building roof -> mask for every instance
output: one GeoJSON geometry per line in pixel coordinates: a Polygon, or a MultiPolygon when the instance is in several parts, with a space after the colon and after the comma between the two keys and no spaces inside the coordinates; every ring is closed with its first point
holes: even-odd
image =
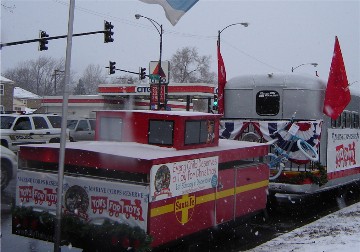
{"type": "Polygon", "coordinates": [[[14,98],[19,99],[34,99],[41,98],[41,97],[33,93],[19,87],[15,87],[14,90],[14,98]]]}
{"type": "Polygon", "coordinates": [[[0,83],[5,84],[14,84],[14,81],[13,81],[2,76],[0,76],[0,83]]]}

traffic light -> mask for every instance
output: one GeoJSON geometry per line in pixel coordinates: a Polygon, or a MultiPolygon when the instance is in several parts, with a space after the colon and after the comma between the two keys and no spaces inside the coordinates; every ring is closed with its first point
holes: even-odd
{"type": "Polygon", "coordinates": [[[39,42],[39,50],[42,51],[44,50],[48,50],[48,47],[46,46],[48,43],[49,42],[45,39],[43,39],[49,37],[49,35],[44,31],[42,31],[40,30],[39,36],[41,40],[39,42]]]}
{"type": "Polygon", "coordinates": [[[217,95],[214,95],[213,110],[217,110],[218,108],[218,99],[217,95]]]}
{"type": "Polygon", "coordinates": [[[145,79],[146,77],[146,68],[142,68],[141,66],[139,76],[141,80],[145,79]]]}
{"type": "Polygon", "coordinates": [[[115,33],[111,30],[115,27],[110,23],[112,22],[104,21],[104,43],[112,42],[115,40],[112,37],[112,35],[115,33]]]}
{"type": "Polygon", "coordinates": [[[116,67],[115,68],[116,62],[109,61],[109,73],[110,75],[115,73],[116,67]]]}

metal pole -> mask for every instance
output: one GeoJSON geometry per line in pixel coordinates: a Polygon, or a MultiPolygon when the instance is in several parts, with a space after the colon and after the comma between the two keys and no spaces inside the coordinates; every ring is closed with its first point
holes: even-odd
{"type": "MultiPolygon", "coordinates": [[[[162,36],[163,32],[162,25],[160,25],[160,49],[159,66],[159,72],[162,68],[161,66],[162,54],[162,36]]],[[[158,86],[158,108],[156,109],[160,110],[160,104],[161,88],[161,77],[160,75],[158,86]]],[[[165,103],[166,105],[166,100],[165,103]]]]}
{"type": "MultiPolygon", "coordinates": [[[[63,38],[67,38],[67,35],[62,35],[60,36],[56,36],[43,38],[28,40],[20,41],[5,43],[0,44],[0,48],[1,50],[3,46],[4,47],[16,45],[25,44],[34,42],[38,42],[44,40],[48,41],[51,40],[63,38]]],[[[87,35],[91,35],[100,33],[104,33],[106,31],[97,31],[93,32],[90,32],[74,34],[72,35],[73,37],[87,35]]]]}
{"type": "Polygon", "coordinates": [[[61,251],[61,229],[62,199],[63,183],[64,169],[65,151],[66,139],[67,123],[68,101],[70,81],[70,74],[71,52],[72,46],[73,28],[74,18],[75,0],[70,0],[69,11],[68,29],[67,42],[66,54],[65,69],[65,82],[63,96],[62,116],[60,145],[59,156],[58,182],[57,194],[56,217],[55,229],[54,246],[54,252],[61,251]]]}

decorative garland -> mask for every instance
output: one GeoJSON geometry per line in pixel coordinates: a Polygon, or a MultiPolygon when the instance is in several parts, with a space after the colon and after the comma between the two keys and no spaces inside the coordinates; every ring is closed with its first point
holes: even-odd
{"type": "Polygon", "coordinates": [[[327,171],[323,165],[322,165],[318,162],[315,163],[315,169],[319,170],[319,174],[314,174],[313,172],[309,171],[303,172],[299,172],[299,174],[293,177],[287,178],[283,176],[281,176],[278,180],[280,183],[299,184],[303,182],[307,179],[310,179],[312,183],[321,186],[327,183],[328,181],[327,175],[327,171]]]}
{"type": "MultiPolygon", "coordinates": [[[[84,252],[109,251],[109,252],[134,251],[150,251],[150,245],[153,239],[145,231],[138,227],[132,227],[126,224],[122,224],[117,222],[111,222],[107,219],[102,225],[87,223],[71,215],[62,216],[61,231],[62,245],[70,244],[75,247],[82,248],[84,252]]],[[[41,212],[33,211],[33,207],[15,207],[13,210],[13,233],[49,241],[53,241],[54,231],[56,221],[55,216],[45,211],[41,212]]]]}

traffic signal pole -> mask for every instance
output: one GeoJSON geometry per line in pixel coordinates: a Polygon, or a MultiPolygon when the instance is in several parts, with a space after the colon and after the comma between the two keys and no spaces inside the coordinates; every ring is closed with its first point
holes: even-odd
{"type": "MultiPolygon", "coordinates": [[[[30,40],[26,40],[14,42],[4,43],[0,44],[0,49],[3,47],[11,46],[15,45],[24,44],[35,42],[40,42],[46,40],[46,41],[51,40],[59,39],[63,38],[67,38],[67,35],[60,35],[62,36],[57,36],[42,38],[34,39],[30,40]]],[[[101,33],[105,33],[107,32],[103,30],[101,31],[90,32],[74,34],[73,33],[72,37],[88,35],[96,34],[101,33]]]]}
{"type": "Polygon", "coordinates": [[[61,252],[61,228],[62,210],[63,188],[64,169],[65,161],[66,135],[67,126],[68,104],[68,99],[70,91],[70,74],[71,56],[74,18],[75,0],[70,0],[69,11],[68,27],[67,42],[66,52],[65,67],[65,82],[63,94],[62,114],[61,129],[60,144],[59,157],[58,180],[56,211],[54,237],[54,252],[61,252]]]}
{"type": "MultiPolygon", "coordinates": [[[[125,72],[134,74],[139,75],[139,72],[135,72],[127,70],[126,70],[115,68],[114,70],[125,72]]],[[[106,67],[104,68],[108,68],[110,67],[106,67]]],[[[147,76],[148,78],[148,75],[144,75],[147,76]]]]}

